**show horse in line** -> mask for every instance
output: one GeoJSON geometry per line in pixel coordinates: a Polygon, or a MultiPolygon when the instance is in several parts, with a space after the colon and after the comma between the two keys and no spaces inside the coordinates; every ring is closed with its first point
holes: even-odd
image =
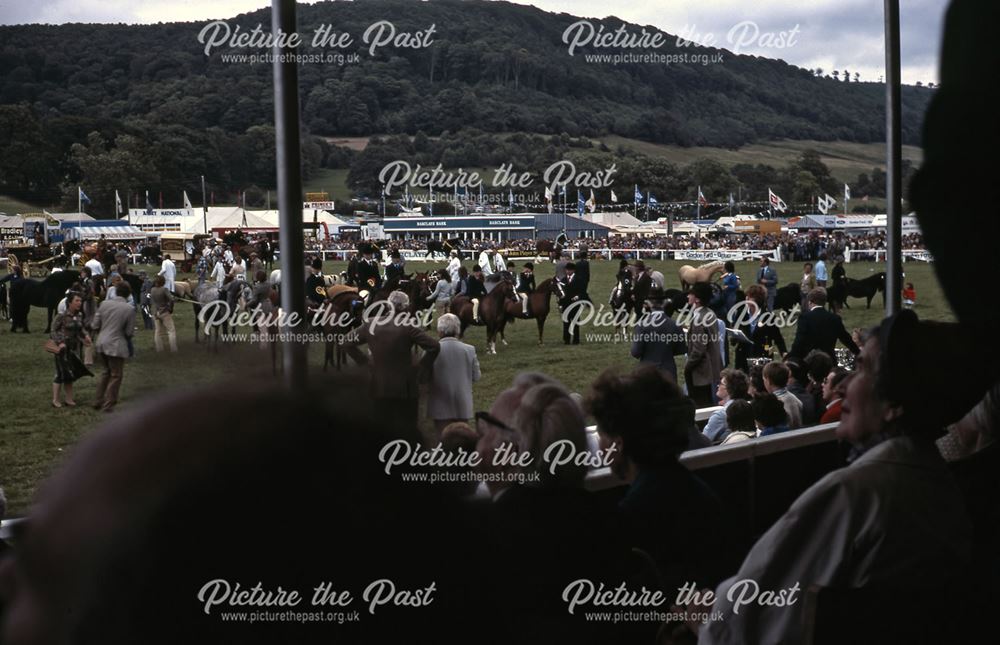
{"type": "Polygon", "coordinates": [[[517,300],[506,302],[505,310],[506,314],[505,318],[501,323],[498,332],[503,345],[507,345],[504,334],[506,325],[518,319],[535,319],[538,330],[538,344],[543,345],[543,335],[545,322],[551,310],[551,297],[554,293],[558,299],[562,299],[564,295],[561,283],[553,278],[549,278],[540,283],[535,290],[528,295],[528,316],[524,315],[521,303],[517,300]]]}
{"type": "Polygon", "coordinates": [[[81,275],[75,270],[65,270],[53,273],[40,281],[29,278],[25,278],[14,283],[10,288],[11,311],[13,322],[12,331],[20,327],[28,334],[28,318],[31,306],[42,307],[47,310],[47,326],[44,333],[49,333],[56,308],[73,284],[79,281],[81,275]]]}
{"type": "Polygon", "coordinates": [[[514,302],[520,309],[520,304],[515,298],[513,285],[508,281],[502,280],[487,294],[479,299],[479,320],[474,320],[472,315],[473,305],[471,299],[463,295],[459,295],[452,299],[449,311],[459,317],[461,324],[461,333],[463,337],[467,328],[473,325],[486,327],[487,345],[487,351],[491,354],[496,354],[495,340],[498,333],[506,322],[507,313],[506,309],[508,300],[514,302]]]}

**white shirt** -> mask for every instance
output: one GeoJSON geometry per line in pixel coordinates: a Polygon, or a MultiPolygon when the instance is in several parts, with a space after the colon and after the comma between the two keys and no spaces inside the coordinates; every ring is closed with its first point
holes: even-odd
{"type": "Polygon", "coordinates": [[[211,279],[217,283],[221,287],[225,279],[226,274],[223,262],[219,259],[214,265],[211,276],[211,279]]]}
{"type": "Polygon", "coordinates": [[[230,270],[229,274],[238,279],[245,280],[246,268],[245,263],[241,263],[237,264],[234,264],[230,270]]]}
{"type": "Polygon", "coordinates": [[[494,266],[497,272],[502,272],[506,270],[506,264],[502,256],[499,252],[494,255],[494,266]]]}
{"type": "Polygon", "coordinates": [[[164,259],[161,266],[161,269],[158,274],[163,276],[166,282],[165,287],[170,291],[174,291],[176,274],[176,267],[173,261],[168,259],[164,259]]]}
{"type": "Polygon", "coordinates": [[[234,260],[234,257],[232,252],[229,248],[224,251],[223,257],[224,259],[227,263],[232,264],[234,260]]]}
{"type": "Polygon", "coordinates": [[[461,262],[458,257],[453,257],[449,263],[447,269],[449,273],[453,283],[457,284],[459,277],[459,270],[461,266],[461,262]]]}
{"type": "Polygon", "coordinates": [[[485,250],[480,255],[479,262],[479,266],[481,267],[484,277],[488,276],[493,274],[493,267],[488,254],[485,250]]]}
{"type": "Polygon", "coordinates": [[[90,269],[93,276],[104,275],[104,270],[103,266],[99,260],[95,258],[93,258],[85,263],[85,266],[90,269]]]}

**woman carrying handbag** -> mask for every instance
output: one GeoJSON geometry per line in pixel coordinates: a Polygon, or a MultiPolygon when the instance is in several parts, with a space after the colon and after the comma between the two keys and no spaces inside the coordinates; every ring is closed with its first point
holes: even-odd
{"type": "Polygon", "coordinates": [[[83,301],[79,293],[71,293],[67,298],[66,311],[54,319],[50,340],[46,345],[46,350],[54,354],[56,369],[52,394],[52,406],[58,408],[64,406],[60,401],[60,389],[64,394],[65,406],[75,407],[76,403],[73,399],[73,383],[84,375],[92,376],[78,356],[81,344],[89,346],[91,342],[90,336],[84,331],[82,308],[83,301]]]}

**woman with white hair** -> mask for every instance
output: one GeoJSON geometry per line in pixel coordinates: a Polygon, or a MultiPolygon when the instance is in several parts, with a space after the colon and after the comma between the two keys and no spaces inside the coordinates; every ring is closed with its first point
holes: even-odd
{"type": "Polygon", "coordinates": [[[433,419],[436,433],[440,433],[446,426],[455,421],[468,421],[473,415],[472,384],[480,378],[481,374],[476,352],[474,347],[459,340],[461,325],[459,318],[452,313],[445,313],[438,319],[437,328],[440,339],[440,352],[433,364],[433,372],[427,404],[428,416],[433,419]]]}

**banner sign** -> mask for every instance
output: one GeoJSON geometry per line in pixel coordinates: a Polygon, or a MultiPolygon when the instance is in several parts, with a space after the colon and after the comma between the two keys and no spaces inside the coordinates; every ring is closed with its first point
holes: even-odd
{"type": "MultiPolygon", "coordinates": [[[[154,209],[151,213],[145,209],[137,208],[133,208],[128,210],[131,217],[151,216],[154,217],[190,217],[194,216],[194,209],[154,209]]],[[[198,213],[201,214],[201,208],[198,213]]]]}
{"type": "Polygon", "coordinates": [[[315,201],[313,202],[304,202],[303,206],[304,210],[332,210],[336,207],[334,201],[315,201]]]}
{"type": "Polygon", "coordinates": [[[933,258],[930,252],[925,250],[903,250],[902,253],[903,258],[907,260],[911,260],[927,262],[932,262],[933,258]]]}
{"type": "Polygon", "coordinates": [[[24,229],[20,226],[15,226],[13,227],[4,227],[0,228],[0,238],[6,241],[21,240],[24,236],[24,229]]]}
{"type": "Polygon", "coordinates": [[[410,232],[444,230],[486,230],[533,229],[535,225],[535,217],[518,215],[508,216],[499,215],[494,216],[462,217],[464,216],[387,218],[382,221],[386,231],[395,232],[410,232]]]}
{"type": "Polygon", "coordinates": [[[710,249],[708,250],[679,250],[673,251],[674,259],[679,260],[706,262],[720,260],[729,260],[738,261],[754,259],[758,259],[762,257],[767,257],[774,261],[780,261],[777,250],[740,250],[710,249]]]}
{"type": "Polygon", "coordinates": [[[364,239],[370,239],[379,240],[384,239],[387,237],[385,233],[383,225],[378,223],[369,223],[364,225],[363,232],[364,239]]]}

